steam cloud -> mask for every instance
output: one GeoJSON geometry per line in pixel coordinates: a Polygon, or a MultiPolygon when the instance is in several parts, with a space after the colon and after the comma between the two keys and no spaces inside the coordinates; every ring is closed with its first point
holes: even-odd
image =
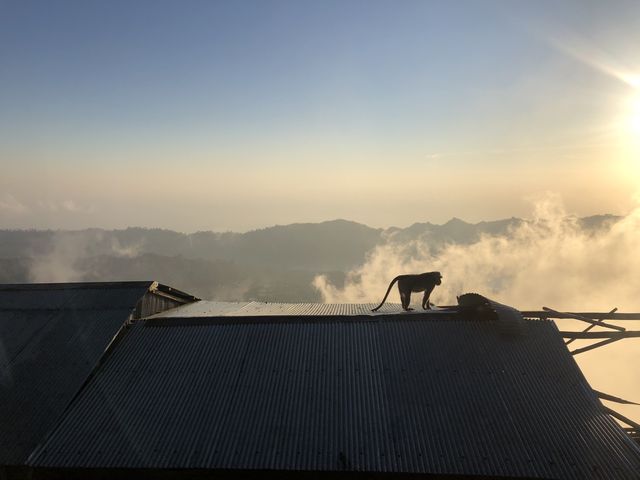
{"type": "MultiPolygon", "coordinates": [[[[89,271],[87,265],[81,261],[90,256],[92,247],[96,244],[103,241],[103,236],[101,232],[86,235],[81,232],[70,232],[64,233],[58,232],[53,235],[49,251],[43,255],[34,254],[30,259],[29,280],[33,282],[74,282],[85,281],[87,277],[100,277],[101,272],[89,271]]],[[[122,246],[118,240],[114,238],[109,240],[110,254],[116,257],[132,258],[138,255],[141,249],[141,244],[122,246]]]]}
{"type": "MultiPolygon", "coordinates": [[[[443,283],[434,290],[431,299],[436,305],[456,304],[456,295],[467,292],[476,292],[523,310],[538,310],[545,306],[566,311],[608,311],[614,307],[627,312],[640,311],[640,207],[606,228],[593,231],[583,228],[576,219],[569,217],[558,195],[547,194],[534,203],[532,220],[524,222],[504,236],[484,236],[471,245],[450,244],[435,252],[430,248],[428,239],[403,243],[394,241],[393,237],[370,253],[365,264],[349,272],[342,288],[335,287],[323,276],[314,277],[314,285],[321,293],[325,302],[379,302],[394,275],[438,270],[443,273],[443,283]]],[[[640,362],[639,339],[628,339],[575,357],[591,384],[595,389],[640,402],[640,372],[636,367],[640,362]]],[[[614,409],[640,423],[640,407],[613,404],[614,409]]],[[[564,321],[558,323],[563,329],[576,330],[583,328],[583,323],[564,321]]],[[[628,322],[623,325],[631,330],[640,330],[640,322],[628,322]]],[[[388,300],[398,302],[398,295],[395,290],[388,300]]],[[[572,348],[584,346],[586,342],[573,342],[572,348]]]]}

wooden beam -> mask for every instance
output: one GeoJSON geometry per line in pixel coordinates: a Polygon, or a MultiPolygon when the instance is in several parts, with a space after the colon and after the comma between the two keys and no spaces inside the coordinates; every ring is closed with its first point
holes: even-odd
{"type": "Polygon", "coordinates": [[[604,400],[610,401],[623,404],[638,405],[640,405],[640,404],[617,397],[594,390],[594,393],[600,398],[604,400]]]}
{"type": "MultiPolygon", "coordinates": [[[[598,320],[632,321],[640,321],[640,313],[618,313],[590,312],[565,312],[570,314],[593,319],[598,320]]],[[[552,313],[547,311],[528,310],[522,310],[521,312],[524,317],[529,318],[539,318],[543,319],[554,318],[571,318],[563,316],[559,317],[552,313]]]]}
{"type": "Polygon", "coordinates": [[[550,312],[558,316],[555,318],[568,318],[582,321],[591,324],[595,326],[600,326],[623,332],[627,329],[619,326],[606,323],[602,321],[596,321],[586,317],[580,315],[569,313],[556,311],[547,307],[543,307],[543,310],[550,312]]]}
{"type": "Polygon", "coordinates": [[[560,335],[564,338],[591,339],[602,339],[613,338],[617,339],[630,338],[635,338],[640,337],[640,331],[610,332],[611,331],[588,332],[559,331],[560,335]]]}
{"type": "Polygon", "coordinates": [[[602,406],[605,412],[617,419],[630,426],[637,430],[640,430],[640,424],[639,424],[617,412],[605,406],[602,406]]]}
{"type": "Polygon", "coordinates": [[[582,353],[595,349],[617,341],[621,339],[622,338],[615,338],[611,339],[607,339],[585,347],[574,350],[570,352],[572,355],[576,355],[582,353]]]}
{"type": "MultiPolygon", "coordinates": [[[[587,332],[589,331],[597,325],[591,324],[583,330],[583,332],[587,332]]],[[[574,338],[573,339],[569,339],[565,344],[566,345],[568,345],[577,339],[574,338]]],[[[616,312],[617,311],[617,307],[608,312],[610,313],[608,314],[612,314],[616,312]]]]}

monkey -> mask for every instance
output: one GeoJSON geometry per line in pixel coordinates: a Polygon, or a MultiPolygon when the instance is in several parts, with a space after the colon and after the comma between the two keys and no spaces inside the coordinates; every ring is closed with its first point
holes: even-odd
{"type": "Polygon", "coordinates": [[[409,308],[411,293],[424,291],[422,303],[422,308],[426,310],[430,309],[429,297],[436,285],[440,285],[442,277],[441,272],[426,272],[428,273],[417,274],[399,275],[392,280],[380,305],[372,309],[375,313],[385,302],[390,292],[392,287],[397,280],[400,295],[402,307],[405,311],[410,311],[414,309],[409,308]]]}

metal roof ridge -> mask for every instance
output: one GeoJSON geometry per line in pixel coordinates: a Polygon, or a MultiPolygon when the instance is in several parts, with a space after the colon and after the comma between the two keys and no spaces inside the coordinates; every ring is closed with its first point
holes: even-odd
{"type": "Polygon", "coordinates": [[[169,327],[234,324],[258,324],[271,325],[275,324],[336,323],[372,323],[409,321],[409,322],[432,321],[495,323],[493,319],[478,319],[467,317],[456,312],[447,311],[436,314],[412,314],[396,313],[381,315],[354,314],[316,315],[277,314],[251,314],[242,316],[236,315],[231,316],[226,315],[171,317],[148,317],[134,320],[134,324],[143,322],[145,327],[169,327]]]}

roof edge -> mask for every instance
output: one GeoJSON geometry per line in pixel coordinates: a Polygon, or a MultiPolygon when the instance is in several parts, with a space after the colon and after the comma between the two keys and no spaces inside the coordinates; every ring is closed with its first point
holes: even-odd
{"type": "Polygon", "coordinates": [[[51,290],[101,288],[112,288],[135,287],[146,287],[150,288],[155,282],[151,280],[144,281],[129,281],[107,282],[68,282],[46,283],[26,283],[4,284],[0,284],[0,291],[38,290],[51,290]]]}
{"type": "Polygon", "coordinates": [[[165,297],[184,303],[189,303],[201,300],[201,299],[195,296],[161,283],[155,281],[151,283],[148,291],[153,294],[165,297]]]}

